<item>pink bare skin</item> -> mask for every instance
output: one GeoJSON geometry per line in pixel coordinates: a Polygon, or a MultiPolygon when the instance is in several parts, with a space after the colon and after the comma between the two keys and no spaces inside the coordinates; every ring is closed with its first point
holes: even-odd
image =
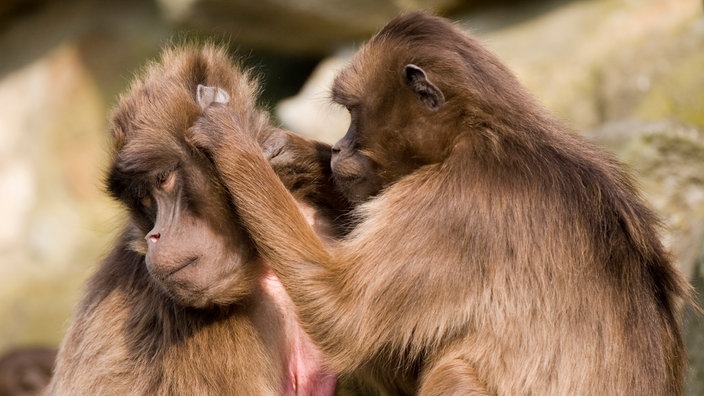
{"type": "Polygon", "coordinates": [[[263,292],[270,296],[280,310],[282,325],[288,337],[288,342],[286,354],[287,358],[287,366],[286,375],[283,386],[284,396],[303,395],[319,396],[326,395],[331,395],[335,393],[337,379],[336,375],[329,373],[322,365],[323,357],[321,351],[315,345],[309,336],[303,331],[295,314],[295,308],[279,279],[271,272],[267,272],[261,281],[263,292]]]}

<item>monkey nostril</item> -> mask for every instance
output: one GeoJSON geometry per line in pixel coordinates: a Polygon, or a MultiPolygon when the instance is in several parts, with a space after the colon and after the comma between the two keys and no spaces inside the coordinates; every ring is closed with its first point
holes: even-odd
{"type": "Polygon", "coordinates": [[[340,152],[340,148],[337,146],[333,146],[332,149],[332,153],[334,154],[338,154],[340,152]]]}
{"type": "Polygon", "coordinates": [[[151,234],[150,234],[145,238],[149,241],[153,243],[155,243],[159,240],[160,236],[160,233],[153,233],[151,234]]]}

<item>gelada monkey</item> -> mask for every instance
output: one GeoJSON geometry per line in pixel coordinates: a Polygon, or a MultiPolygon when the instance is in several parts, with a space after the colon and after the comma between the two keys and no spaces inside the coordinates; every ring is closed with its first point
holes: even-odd
{"type": "Polygon", "coordinates": [[[294,199],[267,165],[254,136],[223,106],[210,106],[190,131],[194,144],[210,154],[258,251],[269,263],[294,301],[303,327],[339,372],[363,371],[393,394],[603,395],[681,395],[687,362],[681,332],[681,310],[689,300],[690,288],[658,239],[658,220],[636,192],[631,177],[613,157],[575,135],[542,108],[494,55],[446,20],[419,12],[396,17],[365,45],[334,81],[332,99],[350,110],[351,124],[345,136],[333,147],[332,172],[341,191],[356,205],[354,228],[337,243],[327,247],[302,218],[294,199]]]}
{"type": "Polygon", "coordinates": [[[113,159],[107,178],[107,190],[125,206],[129,219],[116,244],[90,281],[58,356],[55,374],[47,392],[53,395],[325,395],[334,393],[336,380],[321,364],[319,352],[298,325],[293,306],[275,276],[267,271],[210,161],[186,142],[184,133],[212,102],[219,103],[237,117],[237,126],[255,134],[263,150],[305,211],[313,228],[334,234],[331,218],[344,211],[344,201],[329,187],[330,146],[310,142],[270,126],[267,116],[254,105],[258,88],[254,79],[230,60],[225,50],[213,45],[186,45],[165,50],[160,61],[149,66],[120,100],[112,114],[113,159]]]}

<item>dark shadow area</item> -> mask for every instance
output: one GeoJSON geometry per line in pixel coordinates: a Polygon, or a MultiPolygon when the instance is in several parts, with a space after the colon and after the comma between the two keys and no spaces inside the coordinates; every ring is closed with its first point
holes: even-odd
{"type": "Polygon", "coordinates": [[[261,105],[270,110],[273,108],[276,103],[283,99],[297,94],[314,69],[321,60],[321,58],[313,56],[296,56],[286,55],[264,52],[253,51],[242,58],[245,65],[252,67],[260,73],[260,80],[262,91],[259,101],[261,105]]]}

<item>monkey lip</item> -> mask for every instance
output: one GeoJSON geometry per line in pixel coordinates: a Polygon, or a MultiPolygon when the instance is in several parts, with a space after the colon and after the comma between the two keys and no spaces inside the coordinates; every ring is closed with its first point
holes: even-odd
{"type": "Polygon", "coordinates": [[[167,273],[165,275],[163,279],[168,279],[174,276],[180,272],[180,271],[197,263],[200,259],[199,257],[192,257],[186,260],[185,259],[184,264],[183,264],[167,273]]]}

